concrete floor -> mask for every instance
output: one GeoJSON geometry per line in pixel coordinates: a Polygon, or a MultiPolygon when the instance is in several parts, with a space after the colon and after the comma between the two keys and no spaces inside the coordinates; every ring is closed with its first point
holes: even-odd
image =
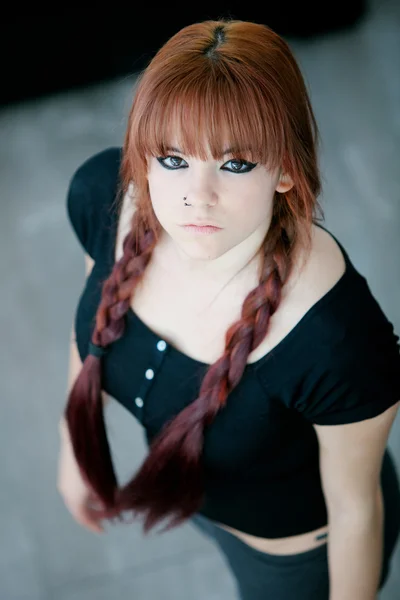
{"type": "MultiPolygon", "coordinates": [[[[161,536],[154,534],[144,540],[139,526],[109,528],[106,536],[90,534],[73,521],[56,490],[58,447],[58,420],[65,403],[70,329],[75,308],[84,278],[83,256],[66,217],[65,196],[69,178],[79,163],[98,150],[121,144],[134,81],[133,77],[4,109],[0,114],[0,216],[1,334],[2,417],[0,423],[1,480],[0,497],[0,600],[110,600],[116,598],[167,600],[236,599],[234,583],[218,551],[189,524],[161,536]]],[[[322,135],[323,204],[327,226],[342,241],[357,268],[367,277],[372,291],[400,334],[400,186],[399,171],[400,123],[400,6],[397,0],[374,1],[366,21],[358,29],[317,40],[291,44],[311,90],[311,96],[322,135]]],[[[126,412],[113,401],[108,414],[110,437],[122,472],[132,472],[132,455],[138,467],[146,453],[142,431],[133,419],[126,420],[126,412]]],[[[381,596],[381,600],[400,598],[400,547],[393,560],[391,576],[381,596]]],[[[389,443],[400,469],[400,426],[398,417],[391,433],[389,443]]]]}

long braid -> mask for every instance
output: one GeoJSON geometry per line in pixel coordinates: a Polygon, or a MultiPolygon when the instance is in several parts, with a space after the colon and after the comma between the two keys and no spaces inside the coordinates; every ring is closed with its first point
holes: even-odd
{"type": "Polygon", "coordinates": [[[147,265],[150,260],[155,243],[154,234],[150,230],[139,236],[135,234],[135,223],[139,220],[136,218],[131,231],[124,240],[123,255],[114,267],[111,275],[104,284],[101,301],[96,316],[96,324],[92,339],[93,343],[105,347],[114,342],[122,336],[125,330],[125,322],[124,318],[129,308],[136,287],[142,278],[147,265]]]}
{"type": "MultiPolygon", "coordinates": [[[[73,432],[73,448],[83,476],[103,505],[105,518],[119,517],[119,511],[115,511],[115,503],[117,487],[117,480],[113,464],[105,426],[102,398],[101,358],[89,354],[84,361],[81,373],[71,391],[71,398],[64,412],[71,432],[73,432]],[[104,461],[98,468],[94,467],[91,459],[93,455],[101,456],[104,461]],[[94,429],[99,432],[94,439],[88,439],[86,432],[94,429]],[[108,475],[108,485],[104,486],[104,470],[108,475]]],[[[110,275],[103,285],[101,299],[96,315],[96,320],[91,340],[94,345],[105,349],[124,335],[125,329],[125,317],[130,305],[130,301],[151,257],[156,240],[153,230],[145,231],[140,216],[135,214],[130,232],[124,240],[123,255],[115,265],[110,275]]]]}

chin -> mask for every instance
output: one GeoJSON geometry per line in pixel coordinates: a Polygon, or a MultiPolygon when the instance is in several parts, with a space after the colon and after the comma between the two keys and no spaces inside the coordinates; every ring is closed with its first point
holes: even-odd
{"type": "Polygon", "coordinates": [[[217,259],[226,253],[228,249],[220,247],[212,247],[212,243],[208,245],[203,243],[197,242],[189,242],[184,243],[180,240],[177,244],[180,253],[185,257],[192,260],[205,261],[213,260],[217,259]]]}
{"type": "Polygon", "coordinates": [[[223,253],[209,249],[204,248],[197,251],[191,248],[189,249],[185,248],[185,249],[181,247],[181,250],[188,259],[200,261],[208,261],[218,259],[223,253]]]}

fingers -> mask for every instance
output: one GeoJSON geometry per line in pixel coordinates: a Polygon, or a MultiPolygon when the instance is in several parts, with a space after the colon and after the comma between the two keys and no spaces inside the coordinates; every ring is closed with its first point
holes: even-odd
{"type": "Polygon", "coordinates": [[[77,522],[91,531],[95,533],[104,533],[104,529],[102,525],[93,517],[91,512],[84,508],[81,507],[72,513],[73,516],[77,522]]]}
{"type": "Polygon", "coordinates": [[[96,512],[86,505],[85,504],[77,503],[70,501],[65,497],[63,499],[66,506],[68,510],[74,519],[82,526],[93,532],[98,533],[104,533],[104,529],[103,527],[96,517],[96,512]]]}

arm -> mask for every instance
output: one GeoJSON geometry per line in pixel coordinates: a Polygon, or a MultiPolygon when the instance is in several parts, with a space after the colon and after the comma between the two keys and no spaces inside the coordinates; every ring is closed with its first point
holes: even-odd
{"type": "MultiPolygon", "coordinates": [[[[82,367],[82,363],[77,346],[76,341],[74,328],[72,326],[71,332],[70,343],[69,364],[67,392],[68,395],[82,367]]],[[[92,258],[85,253],[86,277],[90,275],[94,262],[92,258]]],[[[63,436],[67,433],[66,422],[65,422],[64,413],[61,417],[59,424],[60,432],[63,436]]],[[[106,405],[109,401],[110,397],[103,390],[102,392],[103,404],[106,405]]]]}
{"type": "Polygon", "coordinates": [[[329,527],[328,555],[330,583],[330,600],[376,600],[382,565],[383,533],[383,502],[380,484],[380,475],[383,457],[390,431],[400,403],[399,402],[376,417],[359,422],[340,425],[326,426],[314,425],[320,448],[320,467],[322,483],[328,511],[329,527]]]}
{"type": "Polygon", "coordinates": [[[383,553],[383,507],[381,490],[379,488],[376,501],[368,512],[365,506],[356,512],[337,514],[331,517],[329,521],[329,537],[328,554],[330,589],[330,600],[376,600],[381,573],[383,553]]]}

